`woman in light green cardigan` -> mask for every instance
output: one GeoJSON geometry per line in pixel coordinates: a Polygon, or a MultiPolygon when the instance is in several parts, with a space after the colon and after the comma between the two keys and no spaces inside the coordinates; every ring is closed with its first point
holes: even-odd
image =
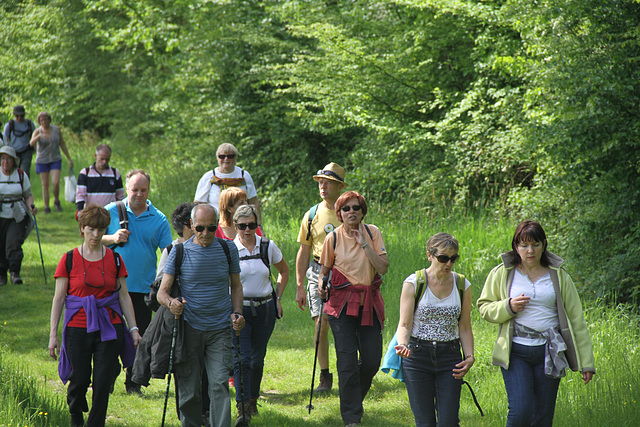
{"type": "Polygon", "coordinates": [[[595,364],[590,339],[579,296],[571,278],[561,266],[563,259],[547,251],[546,235],[538,222],[524,220],[516,229],[512,242],[512,250],[502,255],[503,263],[493,269],[488,276],[477,304],[481,315],[485,320],[499,325],[498,335],[493,352],[493,364],[501,367],[509,402],[509,413],[506,426],[552,426],[559,382],[567,367],[575,371],[581,371],[586,385],[595,373],[595,364]]]}

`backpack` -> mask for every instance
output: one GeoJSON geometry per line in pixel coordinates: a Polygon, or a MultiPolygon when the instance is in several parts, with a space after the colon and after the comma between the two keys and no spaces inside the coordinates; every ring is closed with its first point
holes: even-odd
{"type": "MultiPolygon", "coordinates": [[[[128,216],[125,203],[121,200],[115,202],[117,209],[119,220],[120,229],[124,229],[128,230],[129,221],[128,220],[128,216]]],[[[125,243],[121,242],[116,246],[123,247],[125,243]]],[[[112,246],[115,247],[115,245],[112,246]]]]}
{"type": "MultiPolygon", "coordinates": [[[[28,139],[31,140],[31,137],[35,128],[34,124],[33,123],[30,119],[26,119],[27,126],[27,130],[23,131],[16,131],[15,128],[15,121],[16,120],[13,119],[9,120],[9,134],[8,132],[9,138],[10,138],[12,131],[16,136],[17,137],[22,137],[26,135],[28,135],[28,139]]],[[[8,140],[7,143],[9,142],[8,140]]]]}
{"type": "MultiPolygon", "coordinates": [[[[250,255],[244,256],[239,258],[239,261],[254,259],[261,259],[262,261],[269,271],[270,275],[270,279],[272,283],[272,297],[275,303],[277,297],[275,287],[273,287],[273,277],[271,274],[271,268],[269,259],[268,255],[268,251],[270,240],[262,236],[260,243],[260,254],[250,255]]],[[[276,312],[276,316],[279,320],[278,314],[276,312]]]]}
{"type": "Polygon", "coordinates": [[[311,236],[311,232],[312,222],[315,216],[320,203],[317,204],[310,208],[309,212],[308,223],[308,231],[307,235],[306,240],[309,240],[311,236]]]}
{"type": "MultiPolygon", "coordinates": [[[[175,245],[176,248],[175,269],[175,281],[171,293],[171,297],[176,298],[180,296],[179,282],[179,278],[181,270],[181,266],[183,261],[184,248],[183,243],[175,245]]],[[[160,287],[162,281],[162,277],[154,280],[150,285],[150,289],[149,293],[145,295],[144,300],[146,305],[153,311],[157,311],[160,306],[159,302],[157,300],[157,293],[160,287]]],[[[231,260],[230,251],[227,245],[222,239],[215,237],[215,239],[221,244],[230,268],[231,266],[231,260]]],[[[171,244],[166,247],[168,255],[174,246],[172,243],[171,244]]]]}
{"type": "MultiPolygon", "coordinates": [[[[70,276],[70,273],[73,267],[73,249],[67,252],[67,256],[65,261],[65,265],[67,273],[67,276],[70,276]]],[[[119,278],[119,274],[122,263],[121,255],[114,251],[112,251],[114,256],[114,260],[116,265],[116,280],[120,279],[119,278]]]]}
{"type": "MultiPolygon", "coordinates": [[[[427,279],[425,269],[420,269],[415,272],[416,275],[418,288],[416,292],[414,306],[414,313],[417,308],[418,304],[422,297],[426,289],[427,279]]],[[[455,278],[460,296],[460,301],[462,305],[465,288],[465,276],[454,272],[452,273],[457,277],[455,278]]]]}

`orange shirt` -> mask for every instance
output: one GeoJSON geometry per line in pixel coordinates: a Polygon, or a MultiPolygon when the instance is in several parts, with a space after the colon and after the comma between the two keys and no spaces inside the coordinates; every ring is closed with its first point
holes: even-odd
{"type": "MultiPolygon", "coordinates": [[[[337,268],[349,281],[352,285],[370,285],[376,273],[365,252],[352,236],[347,233],[343,225],[340,225],[335,231],[329,234],[325,240],[320,261],[321,264],[330,268],[337,268]],[[336,236],[337,238],[334,251],[334,240],[336,236]]],[[[384,243],[380,230],[374,225],[367,225],[371,234],[371,238],[364,227],[363,222],[363,233],[365,240],[374,250],[379,255],[386,254],[384,243]]]]}

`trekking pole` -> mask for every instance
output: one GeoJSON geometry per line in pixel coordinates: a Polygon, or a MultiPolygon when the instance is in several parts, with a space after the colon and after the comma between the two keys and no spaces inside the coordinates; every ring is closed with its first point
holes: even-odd
{"type": "Polygon", "coordinates": [[[240,334],[240,330],[236,330],[235,332],[237,340],[237,353],[239,368],[240,389],[241,401],[240,400],[242,411],[242,427],[247,425],[246,419],[246,415],[245,411],[246,409],[245,405],[244,384],[243,371],[241,355],[240,334]]]}
{"type": "MultiPolygon", "coordinates": [[[[168,375],[167,385],[165,393],[163,414],[162,418],[162,422],[161,426],[164,427],[168,400],[168,396],[170,387],[172,371],[173,367],[173,361],[175,350],[177,332],[179,317],[177,314],[174,319],[170,352],[169,360],[168,375]]],[[[181,300],[181,298],[178,299],[181,300]]]]}
{"type": "MultiPolygon", "coordinates": [[[[33,214],[33,217],[36,230],[39,249],[40,254],[43,273],[45,285],[47,284],[46,275],[43,258],[43,256],[40,239],[39,230],[37,222],[36,216],[37,215],[33,214]]],[[[33,203],[31,206],[32,210],[33,208],[34,210],[35,206],[33,203]]]]}
{"type": "MultiPolygon", "coordinates": [[[[324,297],[321,301],[321,308],[320,312],[316,337],[315,349],[314,362],[311,382],[310,397],[309,404],[307,407],[309,415],[314,407],[312,404],[314,383],[317,364],[318,351],[319,345],[323,313],[325,301],[324,297]]],[[[322,289],[326,290],[327,286],[328,278],[329,277],[325,276],[322,279],[322,289]]]]}

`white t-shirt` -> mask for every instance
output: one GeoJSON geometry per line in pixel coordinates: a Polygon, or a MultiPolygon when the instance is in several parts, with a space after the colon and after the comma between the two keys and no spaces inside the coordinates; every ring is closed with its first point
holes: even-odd
{"type": "MultiPolygon", "coordinates": [[[[4,200],[12,200],[29,197],[32,193],[29,178],[26,173],[23,173],[23,183],[21,187],[18,169],[16,168],[10,176],[5,175],[0,169],[0,194],[4,200]]],[[[0,204],[0,218],[14,218],[13,209],[13,202],[4,202],[0,204]]]]}
{"type": "MultiPolygon", "coordinates": [[[[240,261],[240,278],[243,288],[243,296],[246,298],[258,298],[270,296],[273,290],[270,279],[270,272],[260,257],[255,259],[243,260],[240,261]]],[[[256,234],[256,243],[252,252],[245,248],[237,236],[234,240],[238,250],[240,258],[253,255],[260,254],[260,247],[261,237],[256,234]]],[[[269,241],[268,252],[268,258],[271,266],[278,263],[283,259],[282,251],[277,247],[273,241],[269,241]]]]}
{"type": "MultiPolygon", "coordinates": [[[[423,295],[414,314],[413,326],[411,335],[419,339],[444,342],[453,340],[459,338],[458,320],[461,310],[461,302],[455,274],[454,281],[451,293],[446,297],[442,299],[435,296],[427,285],[423,295]]],[[[408,282],[413,284],[417,293],[417,279],[415,273],[407,277],[403,282],[408,282]]],[[[470,287],[470,283],[465,277],[465,291],[470,287]]]]}
{"type": "MultiPolygon", "coordinates": [[[[534,283],[529,280],[529,277],[522,273],[516,268],[510,292],[510,297],[514,298],[523,294],[531,298],[525,309],[517,314],[515,318],[515,322],[540,332],[559,326],[556,302],[556,296],[550,276],[548,272],[534,283]]],[[[533,346],[545,344],[546,340],[542,338],[538,339],[519,337],[514,336],[512,341],[523,345],[533,346]]]]}
{"type": "MultiPolygon", "coordinates": [[[[194,200],[198,202],[207,203],[213,207],[219,212],[219,199],[222,188],[218,185],[210,183],[214,175],[214,171],[210,170],[203,175],[198,184],[195,194],[194,200]]],[[[257,197],[257,192],[254,183],[250,174],[237,166],[235,166],[234,171],[228,174],[220,172],[219,168],[215,168],[215,176],[219,178],[240,178],[244,177],[246,184],[238,186],[247,192],[247,200],[257,197]]]]}

